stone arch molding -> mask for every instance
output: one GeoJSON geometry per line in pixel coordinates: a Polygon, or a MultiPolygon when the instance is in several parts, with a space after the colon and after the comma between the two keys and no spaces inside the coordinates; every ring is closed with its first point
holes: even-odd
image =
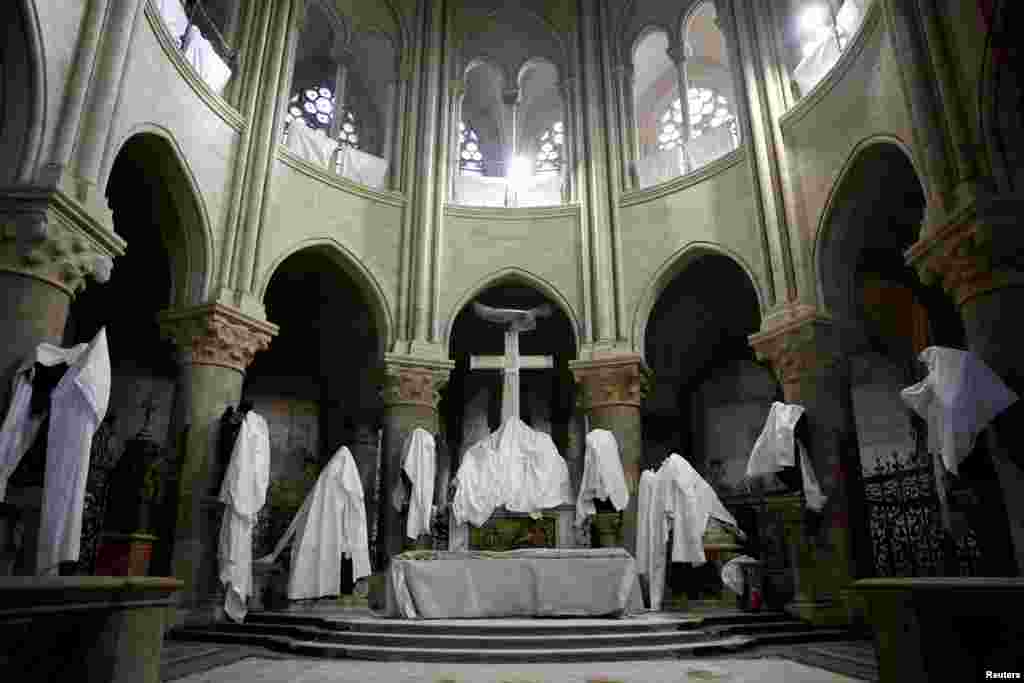
{"type": "MultiPolygon", "coordinates": [[[[23,103],[27,110],[17,128],[0,137],[0,143],[18,142],[15,157],[7,160],[10,167],[1,177],[6,176],[8,182],[27,184],[34,180],[42,152],[44,132],[47,122],[47,67],[43,36],[35,0],[19,0],[11,2],[5,13],[10,23],[0,30],[0,36],[9,31],[16,31],[15,42],[8,46],[18,53],[14,58],[24,60],[24,70],[20,75],[22,81],[0,83],[5,99],[27,95],[23,103]]],[[[8,61],[4,69],[0,69],[0,79],[7,81],[9,74],[3,72],[16,66],[16,62],[8,61]]],[[[7,106],[0,98],[0,107],[7,106]]],[[[0,116],[5,116],[6,112],[0,109],[0,116]]]]}
{"type": "Polygon", "coordinates": [[[816,296],[818,309],[833,316],[837,311],[831,311],[827,301],[826,270],[829,250],[842,235],[835,232],[832,224],[851,172],[856,169],[863,156],[873,147],[887,145],[899,150],[905,157],[913,171],[921,188],[923,196],[927,198],[928,194],[923,175],[909,145],[896,136],[885,134],[877,134],[863,139],[854,145],[831,187],[819,217],[812,248],[816,296]]]}
{"type": "Polygon", "coordinates": [[[305,239],[292,245],[273,260],[260,279],[256,294],[260,301],[264,302],[269,285],[274,275],[282,264],[290,257],[300,252],[310,249],[321,249],[345,275],[349,277],[366,300],[374,320],[376,330],[382,351],[392,348],[394,343],[394,321],[385,292],[377,279],[355,254],[335,238],[328,236],[320,236],[305,239]]]}
{"type": "Polygon", "coordinates": [[[721,245],[710,242],[690,242],[666,259],[650,279],[643,291],[634,313],[632,336],[632,349],[643,357],[645,352],[645,336],[650,316],[658,299],[673,280],[698,258],[709,255],[725,256],[734,262],[746,275],[757,297],[759,310],[764,313],[766,306],[766,301],[761,284],[750,265],[737,253],[721,245]]]}
{"type": "Polygon", "coordinates": [[[456,301],[444,319],[442,336],[445,341],[444,351],[446,355],[450,352],[452,335],[455,319],[460,312],[483,291],[495,285],[506,283],[515,283],[533,288],[554,302],[569,319],[573,334],[573,340],[578,355],[580,347],[580,323],[579,318],[569,301],[554,285],[542,277],[517,267],[509,267],[484,276],[465,291],[456,301]]]}
{"type": "Polygon", "coordinates": [[[167,249],[173,259],[177,256],[179,262],[171,264],[174,283],[172,306],[182,306],[200,303],[208,298],[214,260],[214,236],[207,206],[191,165],[172,131],[159,124],[147,122],[133,125],[114,147],[100,186],[106,188],[115,160],[129,142],[143,136],[158,138],[165,156],[153,160],[155,173],[166,183],[179,214],[179,236],[183,241],[184,250],[167,249]],[[175,173],[185,184],[173,182],[175,173]]]}

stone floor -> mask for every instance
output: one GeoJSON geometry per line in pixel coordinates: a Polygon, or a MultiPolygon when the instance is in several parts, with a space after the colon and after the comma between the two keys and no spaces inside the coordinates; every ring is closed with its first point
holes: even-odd
{"type": "MultiPolygon", "coordinates": [[[[742,657],[578,664],[493,665],[303,659],[290,658],[255,648],[198,644],[170,644],[164,658],[163,680],[178,683],[321,683],[567,683],[685,683],[689,681],[719,681],[723,683],[846,683],[877,680],[869,671],[864,677],[848,676],[794,660],[789,654],[801,655],[802,646],[790,646],[784,655],[750,653],[742,657]]],[[[862,653],[861,643],[835,643],[815,648],[824,651],[862,653]]],[[[821,663],[835,670],[834,661],[822,655],[821,663]]]]}

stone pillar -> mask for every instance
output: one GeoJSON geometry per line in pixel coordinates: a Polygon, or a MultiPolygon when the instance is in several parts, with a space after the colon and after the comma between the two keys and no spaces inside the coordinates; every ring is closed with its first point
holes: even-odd
{"type": "Polygon", "coordinates": [[[606,429],[614,433],[618,443],[628,490],[630,495],[628,507],[624,510],[622,531],[625,548],[635,555],[636,545],[637,499],[642,459],[642,446],[641,403],[648,387],[651,373],[644,365],[639,355],[622,355],[600,360],[570,362],[570,369],[580,387],[580,402],[590,421],[589,429],[606,429]]]}
{"type": "Polygon", "coordinates": [[[802,540],[796,551],[798,566],[794,570],[797,597],[786,609],[805,620],[818,624],[844,624],[855,618],[849,586],[861,574],[856,565],[870,560],[870,546],[866,547],[866,520],[862,510],[863,487],[860,481],[860,467],[851,394],[848,361],[841,353],[840,332],[830,319],[811,309],[796,309],[774,328],[752,335],[749,340],[760,360],[770,364],[783,387],[785,402],[804,406],[807,431],[807,451],[822,489],[828,500],[820,518],[807,513],[803,518],[787,513],[787,538],[802,540]],[[796,533],[791,527],[793,523],[801,523],[796,533]]]}
{"type": "Polygon", "coordinates": [[[926,228],[925,235],[907,251],[907,262],[916,269],[925,284],[939,283],[958,308],[964,324],[969,349],[985,361],[1022,399],[996,419],[989,430],[989,444],[1007,512],[1018,572],[1024,572],[1024,467],[1024,460],[1019,451],[1024,438],[1024,361],[1020,351],[1024,346],[1024,333],[1014,313],[1024,309],[1024,242],[1020,235],[1020,226],[1024,213],[1024,200],[1006,197],[986,197],[960,211],[946,224],[926,228]]]}
{"type": "Polygon", "coordinates": [[[385,101],[385,109],[382,113],[383,119],[383,132],[382,157],[389,162],[386,187],[391,190],[395,189],[394,158],[394,150],[396,146],[395,113],[398,96],[398,82],[392,79],[386,86],[385,101]]]}
{"type": "Polygon", "coordinates": [[[378,444],[376,424],[372,416],[362,416],[357,419],[355,430],[350,449],[359,471],[366,504],[367,527],[368,537],[371,529],[377,518],[376,512],[379,508],[379,502],[375,498],[375,488],[377,473],[377,450],[378,444]]]}
{"type": "MultiPolygon", "coordinates": [[[[680,126],[682,144],[688,144],[691,138],[690,119],[688,100],[688,92],[689,88],[686,67],[687,57],[684,44],[679,44],[667,49],[668,55],[676,67],[677,73],[677,87],[680,100],[683,120],[680,126]]],[[[661,125],[660,119],[657,125],[661,125]]]]}
{"type": "Polygon", "coordinates": [[[221,417],[227,407],[237,405],[241,397],[245,370],[257,352],[266,349],[278,330],[277,326],[245,315],[235,309],[218,304],[208,304],[191,308],[165,311],[158,316],[162,333],[176,343],[180,353],[181,372],[174,424],[187,431],[179,481],[179,502],[172,560],[174,575],[186,583],[181,605],[199,619],[208,620],[218,613],[220,590],[217,554],[218,535],[223,506],[217,499],[223,471],[217,460],[217,442],[221,417]]]}
{"type": "Polygon", "coordinates": [[[105,283],[111,275],[112,258],[124,253],[125,241],[95,221],[60,191],[23,190],[0,195],[0,343],[0,406],[5,407],[11,378],[18,365],[42,342],[61,344],[69,307],[74,296],[84,289],[89,279],[105,283]]]}
{"type": "Polygon", "coordinates": [[[392,504],[392,493],[400,477],[405,439],[418,426],[433,434],[439,432],[438,407],[441,392],[455,363],[448,361],[428,361],[388,354],[385,357],[385,370],[381,394],[384,402],[384,433],[381,466],[382,495],[379,507],[380,522],[378,538],[378,547],[383,556],[377,559],[379,569],[385,569],[392,556],[401,552],[409,539],[405,538],[404,516],[392,504]]]}
{"type": "Polygon", "coordinates": [[[346,51],[340,51],[336,57],[336,69],[334,81],[334,92],[335,106],[328,134],[331,139],[337,139],[343,120],[342,115],[346,108],[347,100],[347,87],[349,67],[352,58],[350,53],[346,51]]]}
{"type": "Polygon", "coordinates": [[[455,197],[455,181],[459,173],[461,148],[459,143],[460,127],[462,120],[462,108],[465,95],[465,82],[460,79],[450,81],[450,110],[449,123],[451,132],[449,146],[449,167],[446,176],[448,180],[446,190],[446,196],[442,199],[444,203],[453,201],[455,197]]]}
{"type": "Polygon", "coordinates": [[[562,192],[562,203],[570,203],[574,201],[575,143],[575,128],[572,95],[572,80],[562,80],[558,85],[561,95],[561,105],[564,138],[562,176],[563,183],[562,192]]]}

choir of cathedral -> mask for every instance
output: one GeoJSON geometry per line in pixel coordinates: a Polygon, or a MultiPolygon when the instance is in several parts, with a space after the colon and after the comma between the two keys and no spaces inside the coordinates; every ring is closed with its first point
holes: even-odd
{"type": "Polygon", "coordinates": [[[461,612],[449,580],[424,569],[483,551],[523,550],[544,571],[569,561],[596,614],[666,609],[723,599],[766,603],[813,624],[858,624],[870,617],[855,582],[888,577],[1019,577],[1024,568],[1023,337],[1013,313],[1024,300],[1021,247],[1021,92],[1007,4],[996,0],[273,0],[13,0],[4,4],[0,67],[0,577],[164,576],[179,579],[177,623],[233,619],[273,602],[351,595],[394,615],[500,616],[502,610],[558,610],[558,598],[511,604],[483,595],[461,612]]]}

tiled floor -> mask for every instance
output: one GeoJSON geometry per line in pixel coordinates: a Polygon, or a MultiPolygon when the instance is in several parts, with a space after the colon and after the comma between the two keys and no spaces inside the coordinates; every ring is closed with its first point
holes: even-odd
{"type": "Polygon", "coordinates": [[[860,680],[781,658],[761,658],[592,663],[584,664],[489,665],[338,660],[269,659],[254,657],[178,679],[176,683],[476,683],[682,683],[702,681],[717,681],[728,683],[854,683],[860,680]]]}

